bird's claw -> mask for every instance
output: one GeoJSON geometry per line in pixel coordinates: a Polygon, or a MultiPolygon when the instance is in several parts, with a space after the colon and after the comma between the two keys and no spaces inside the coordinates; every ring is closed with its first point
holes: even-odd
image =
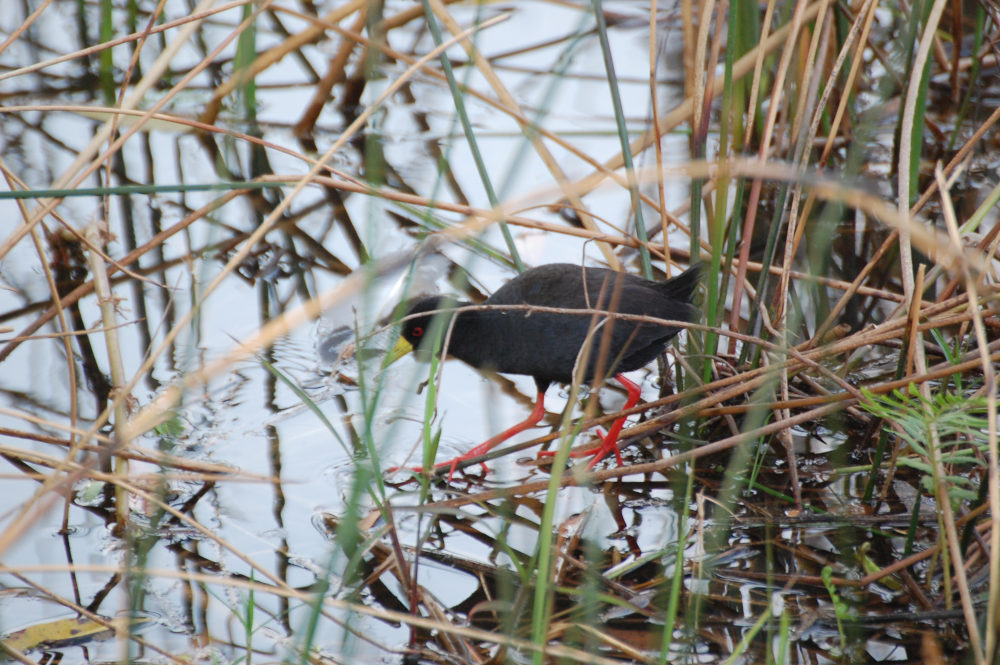
{"type": "MultiPolygon", "coordinates": [[[[606,434],[599,428],[598,433],[601,443],[585,449],[572,451],[569,454],[570,458],[578,458],[592,456],[592,459],[588,463],[588,469],[592,469],[612,451],[614,452],[619,466],[625,466],[617,444],[617,434],[612,438],[611,434],[606,434]]],[[[547,457],[554,457],[558,452],[554,450],[543,450],[538,453],[538,458],[547,457]]]]}

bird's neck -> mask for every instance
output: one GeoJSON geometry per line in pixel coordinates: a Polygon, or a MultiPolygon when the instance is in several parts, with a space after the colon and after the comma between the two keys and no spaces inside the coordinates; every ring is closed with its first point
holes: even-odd
{"type": "MultiPolygon", "coordinates": [[[[475,351],[482,343],[483,338],[479,311],[456,311],[449,325],[450,331],[450,337],[446,337],[448,345],[447,351],[448,355],[453,356],[473,366],[479,366],[475,359],[480,355],[475,351]]],[[[456,309],[473,306],[472,302],[459,302],[454,305],[456,309]]],[[[445,335],[448,336],[449,330],[445,329],[445,335]]]]}

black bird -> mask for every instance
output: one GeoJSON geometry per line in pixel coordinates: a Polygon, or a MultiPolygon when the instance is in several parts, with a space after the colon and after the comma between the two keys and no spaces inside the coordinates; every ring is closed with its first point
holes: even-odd
{"type": "MultiPolygon", "coordinates": [[[[657,282],[607,269],[559,263],[540,266],[524,272],[505,284],[476,309],[461,310],[473,304],[439,296],[421,298],[407,305],[401,336],[390,354],[389,363],[415,349],[419,359],[429,359],[434,336],[430,333],[435,311],[439,310],[444,331],[451,330],[446,352],[478,369],[533,376],[538,390],[535,407],[527,419],[454,459],[435,466],[451,468],[451,474],[459,462],[480,456],[510,437],[538,423],[544,415],[544,393],[552,382],[573,383],[575,367],[584,367],[580,380],[588,382],[613,376],[628,390],[627,410],[639,401],[640,388],[621,374],[648,365],[681,328],[608,316],[608,312],[685,322],[695,321],[701,313],[690,301],[701,274],[699,263],[667,281],[657,282]],[[581,313],[538,311],[537,307],[567,310],[599,310],[581,313]],[[578,358],[589,335],[591,339],[586,358],[578,358]]],[[[591,467],[613,449],[618,456],[617,439],[624,423],[625,417],[617,419],[594,454],[591,467]]]]}

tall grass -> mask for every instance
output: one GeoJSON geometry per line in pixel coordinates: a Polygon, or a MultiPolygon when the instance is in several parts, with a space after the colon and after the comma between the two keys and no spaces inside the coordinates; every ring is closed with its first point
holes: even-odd
{"type": "MultiPolygon", "coordinates": [[[[5,294],[0,302],[0,360],[4,368],[0,453],[12,468],[0,531],[3,584],[21,587],[114,633],[114,658],[223,659],[415,659],[438,662],[671,662],[701,659],[777,663],[850,658],[883,638],[868,620],[902,613],[938,622],[959,639],[923,650],[941,661],[995,663],[1000,567],[995,308],[996,188],[973,177],[992,172],[997,117],[987,87],[998,26],[988,7],[951,4],[717,3],[637,6],[608,3],[494,6],[428,0],[408,7],[356,1],[298,9],[272,2],[147,7],[105,0],[11,8],[0,49],[7,233],[0,239],[5,294]],[[708,266],[699,302],[704,315],[645,377],[645,395],[622,436],[627,464],[587,470],[569,454],[619,413],[600,409],[599,386],[570,385],[564,409],[543,428],[488,455],[493,476],[463,475],[389,473],[414,441],[425,469],[465,434],[444,398],[462,391],[437,359],[412,375],[425,393],[377,360],[397,331],[393,305],[416,293],[428,255],[448,266],[436,285],[476,300],[532,263],[576,258],[659,279],[699,260],[708,266]],[[309,337],[317,319],[333,310],[355,330],[355,360],[321,371],[309,337]],[[81,524],[106,524],[116,563],[85,566],[69,534],[81,524]],[[170,630],[139,631],[114,616],[155,611],[183,607],[170,630]],[[67,554],[34,561],[23,552],[41,550],[54,513],[67,554]],[[540,445],[558,446],[550,467],[501,460],[540,445]],[[265,496],[273,513],[242,522],[227,511],[265,496]],[[790,628],[814,619],[838,638],[820,645],[790,628]],[[211,442],[246,436],[246,453],[216,460],[211,442]],[[318,439],[340,444],[303,453],[293,443],[318,439]],[[307,469],[301,495],[287,468],[307,469]],[[55,568],[65,575],[53,586],[40,583],[55,568]],[[337,481],[316,489],[331,464],[337,481]],[[58,36],[68,15],[76,34],[58,36]]],[[[72,640],[53,612],[31,620],[56,630],[43,639],[11,635],[10,656],[27,663],[44,646],[72,657],[72,640]]],[[[912,658],[923,623],[893,623],[898,647],[912,658]]],[[[514,383],[489,378],[515,410],[530,400],[514,383]]]]}

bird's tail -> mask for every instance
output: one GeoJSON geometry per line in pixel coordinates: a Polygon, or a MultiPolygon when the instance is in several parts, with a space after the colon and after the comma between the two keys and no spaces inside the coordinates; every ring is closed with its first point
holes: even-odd
{"type": "Polygon", "coordinates": [[[666,295],[674,299],[686,302],[690,302],[694,291],[700,280],[702,273],[703,263],[696,263],[682,273],[659,284],[659,289],[666,295]]]}

